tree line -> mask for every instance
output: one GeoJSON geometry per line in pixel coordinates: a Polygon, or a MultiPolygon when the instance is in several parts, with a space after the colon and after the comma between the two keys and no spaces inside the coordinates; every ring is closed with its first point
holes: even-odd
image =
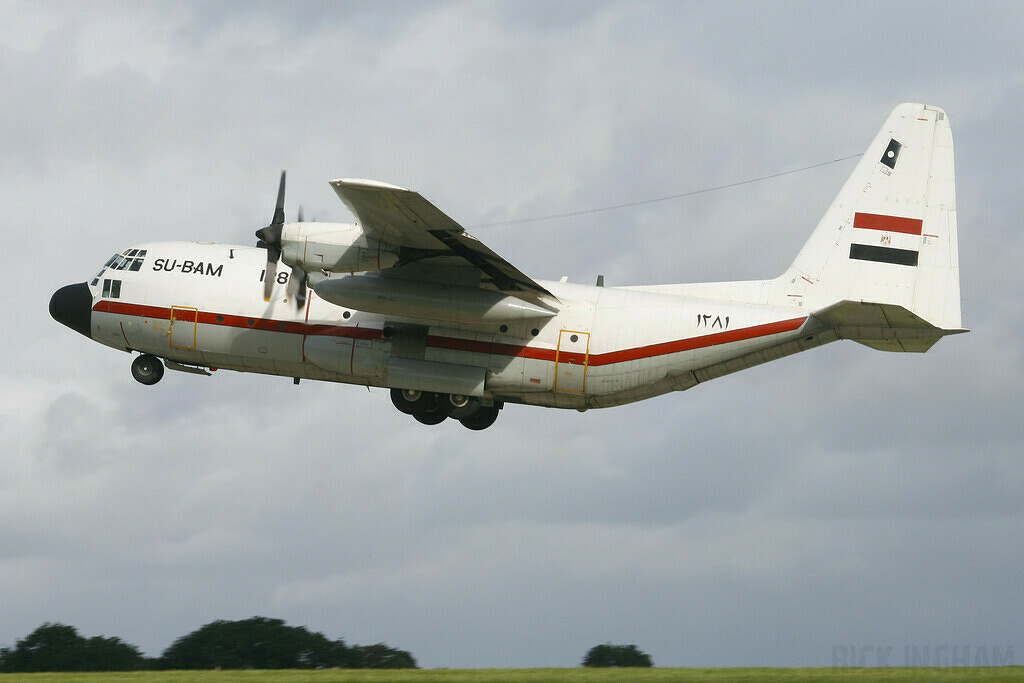
{"type": "MultiPolygon", "coordinates": [[[[382,643],[367,646],[347,645],[342,639],[330,640],[320,632],[312,632],[304,627],[288,626],[283,620],[259,617],[236,621],[217,620],[179,638],[157,658],[146,658],[136,646],[114,637],[82,637],[74,626],[46,622],[11,648],[0,648],[0,672],[7,673],[60,671],[65,672],[103,671],[227,669],[313,669],[334,668],[361,669],[418,668],[415,660],[409,652],[390,647],[382,643]]],[[[590,648],[582,663],[582,667],[652,667],[651,657],[633,645],[615,645],[607,643],[590,648]]]]}
{"type": "Polygon", "coordinates": [[[11,648],[0,648],[0,672],[89,671],[117,671],[167,669],[298,669],[347,668],[356,669],[417,668],[415,660],[409,652],[389,647],[382,643],[367,646],[347,645],[342,639],[330,640],[320,632],[312,632],[304,627],[288,626],[283,620],[259,617],[235,621],[217,620],[179,638],[157,658],[146,658],[136,646],[114,637],[82,637],[74,626],[46,622],[11,648]]]}

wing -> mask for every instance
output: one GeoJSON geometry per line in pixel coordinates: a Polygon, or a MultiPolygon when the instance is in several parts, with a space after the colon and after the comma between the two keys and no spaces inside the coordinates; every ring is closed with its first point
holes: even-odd
{"type": "Polygon", "coordinates": [[[418,193],[392,185],[368,180],[341,179],[330,182],[341,200],[355,216],[368,237],[401,247],[402,259],[391,275],[452,282],[476,282],[482,288],[500,292],[535,303],[543,303],[542,298],[556,299],[551,293],[490,249],[418,193]],[[403,269],[403,264],[429,264],[426,270],[414,268],[403,269]]]}

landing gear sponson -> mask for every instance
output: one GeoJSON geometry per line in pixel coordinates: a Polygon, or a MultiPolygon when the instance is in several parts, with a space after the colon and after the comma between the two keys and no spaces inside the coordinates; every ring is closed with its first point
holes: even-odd
{"type": "MultiPolygon", "coordinates": [[[[428,425],[436,425],[449,418],[457,420],[464,426],[472,430],[482,430],[492,425],[498,416],[501,405],[484,406],[478,398],[457,394],[443,394],[413,390],[391,389],[392,402],[402,412],[413,416],[418,422],[428,425]]],[[[134,359],[131,365],[131,372],[134,379],[145,385],[153,385],[160,381],[164,374],[164,368],[159,358],[149,354],[141,354],[134,359]]]]}

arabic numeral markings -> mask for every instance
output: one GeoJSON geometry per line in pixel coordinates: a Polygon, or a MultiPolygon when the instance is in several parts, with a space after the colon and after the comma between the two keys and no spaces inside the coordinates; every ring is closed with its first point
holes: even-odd
{"type": "Polygon", "coordinates": [[[729,328],[730,320],[730,316],[718,314],[710,314],[698,313],[696,317],[696,326],[699,328],[720,329],[724,330],[729,328]]]}

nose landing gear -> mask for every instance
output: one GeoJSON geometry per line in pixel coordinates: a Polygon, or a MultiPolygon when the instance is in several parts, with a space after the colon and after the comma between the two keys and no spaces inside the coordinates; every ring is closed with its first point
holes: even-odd
{"type": "Polygon", "coordinates": [[[134,359],[131,365],[132,376],[139,382],[145,385],[153,385],[160,381],[164,373],[164,368],[159,359],[154,356],[147,354],[142,354],[134,359]]]}

